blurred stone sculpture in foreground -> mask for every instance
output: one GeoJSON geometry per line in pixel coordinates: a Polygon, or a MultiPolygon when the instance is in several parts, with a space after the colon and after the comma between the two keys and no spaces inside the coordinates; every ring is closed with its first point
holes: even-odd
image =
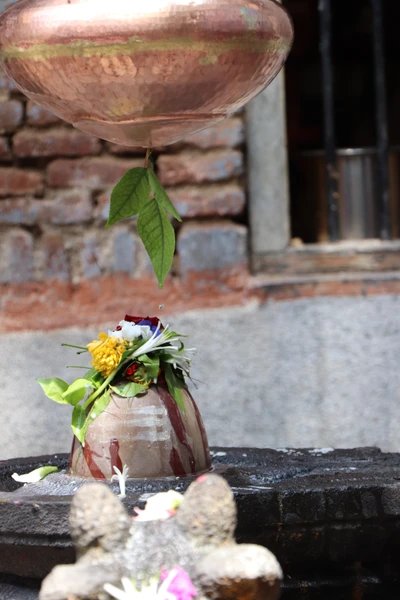
{"type": "Polygon", "coordinates": [[[216,600],[275,600],[279,594],[282,571],[274,555],[262,546],[236,543],[234,537],[236,522],[236,507],[231,489],[223,478],[213,473],[199,477],[181,498],[176,492],[163,493],[152,497],[143,511],[136,510],[138,516],[130,517],[120,501],[104,484],[94,483],[82,487],[73,499],[70,516],[70,528],[77,554],[77,564],[57,566],[43,582],[39,600],[107,600],[111,598],[131,599],[186,600],[193,598],[216,600]]]}

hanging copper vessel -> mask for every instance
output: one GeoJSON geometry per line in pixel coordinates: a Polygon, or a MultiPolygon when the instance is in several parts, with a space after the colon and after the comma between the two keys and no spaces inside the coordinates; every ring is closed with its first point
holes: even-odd
{"type": "Polygon", "coordinates": [[[291,47],[293,32],[291,21],[284,9],[274,0],[20,0],[0,16],[0,56],[6,72],[24,94],[79,129],[119,144],[149,147],[169,144],[215,123],[241,107],[268,85],[280,70],[291,47]]]}

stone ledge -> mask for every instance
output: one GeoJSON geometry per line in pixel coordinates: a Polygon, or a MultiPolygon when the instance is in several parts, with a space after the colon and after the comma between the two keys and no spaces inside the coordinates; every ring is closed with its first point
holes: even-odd
{"type": "Polygon", "coordinates": [[[162,291],[158,288],[154,275],[143,275],[138,279],[123,273],[98,277],[74,283],[54,279],[34,282],[26,281],[0,285],[2,300],[0,311],[0,333],[37,330],[46,331],[77,326],[97,326],[102,323],[108,323],[113,312],[117,314],[123,304],[130,305],[134,296],[136,312],[158,313],[160,304],[168,308],[168,315],[179,314],[191,310],[241,306],[253,303],[262,304],[268,301],[289,301],[301,298],[374,296],[379,295],[400,295],[400,272],[374,273],[354,273],[290,277],[264,276],[251,277],[244,265],[237,264],[234,269],[228,267],[214,271],[188,272],[184,278],[168,276],[162,291]],[[42,308],[47,305],[53,309],[45,313],[42,308]]]}

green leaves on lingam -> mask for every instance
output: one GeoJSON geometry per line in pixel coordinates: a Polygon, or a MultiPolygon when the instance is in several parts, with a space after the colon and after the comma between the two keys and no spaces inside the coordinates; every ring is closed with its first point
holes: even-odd
{"type": "Polygon", "coordinates": [[[168,214],[181,222],[181,219],[173,204],[155,174],[151,167],[139,167],[130,170],[126,173],[112,191],[109,216],[106,227],[127,218],[138,216],[137,227],[138,233],[151,260],[160,287],[162,287],[166,276],[172,265],[175,248],[175,233],[170,221],[168,214]]]}
{"type": "Polygon", "coordinates": [[[74,434],[83,446],[87,431],[89,426],[101,413],[105,411],[109,404],[111,399],[111,389],[107,389],[103,394],[93,401],[89,408],[86,404],[80,406],[79,404],[75,406],[72,414],[72,422],[71,424],[74,434]]]}

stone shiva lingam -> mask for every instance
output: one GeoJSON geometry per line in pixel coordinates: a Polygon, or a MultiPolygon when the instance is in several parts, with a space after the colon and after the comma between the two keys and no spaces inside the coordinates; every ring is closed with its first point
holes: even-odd
{"type": "Polygon", "coordinates": [[[70,463],[70,475],[109,481],[115,475],[135,478],[178,477],[197,474],[209,470],[211,463],[206,433],[198,408],[187,387],[185,380],[190,374],[191,356],[195,349],[186,349],[180,335],[166,327],[155,317],[138,317],[127,315],[113,331],[99,333],[99,338],[84,347],[76,346],[79,354],[88,353],[92,356],[92,368],[70,385],[58,378],[37,379],[46,394],[52,401],[73,406],[72,425],[74,435],[70,463]]]}
{"type": "Polygon", "coordinates": [[[236,507],[230,487],[222,477],[212,474],[200,475],[183,496],[173,491],[158,494],[149,499],[144,510],[136,509],[137,515],[132,518],[115,495],[104,485],[96,483],[83,486],[73,498],[70,515],[70,529],[77,553],[77,564],[55,567],[42,584],[39,600],[142,600],[191,600],[196,597],[205,600],[276,600],[279,594],[282,571],[274,555],[264,547],[251,544],[236,544],[234,538],[236,523],[236,507]]]}

